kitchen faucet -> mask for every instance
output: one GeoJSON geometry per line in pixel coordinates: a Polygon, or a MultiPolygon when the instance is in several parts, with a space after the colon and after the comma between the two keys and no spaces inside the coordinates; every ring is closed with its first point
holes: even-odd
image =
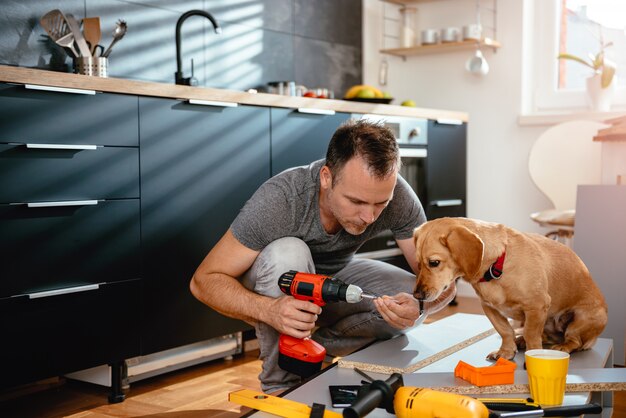
{"type": "Polygon", "coordinates": [[[202,10],[190,10],[181,15],[176,24],[176,43],[177,65],[177,71],[175,74],[175,84],[194,86],[198,84],[198,80],[194,77],[193,60],[191,60],[192,66],[192,70],[191,77],[185,78],[183,76],[181,60],[181,28],[184,21],[191,16],[197,15],[205,17],[210,20],[213,25],[216,34],[220,34],[222,30],[215,18],[209,13],[202,10]]]}

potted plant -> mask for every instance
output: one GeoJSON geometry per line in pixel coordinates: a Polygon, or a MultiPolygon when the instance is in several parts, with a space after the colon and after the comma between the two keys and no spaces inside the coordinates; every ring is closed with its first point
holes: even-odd
{"type": "Polygon", "coordinates": [[[585,59],[575,55],[567,53],[562,53],[558,55],[557,59],[568,59],[582,64],[592,69],[594,73],[587,80],[587,92],[593,109],[599,111],[609,111],[612,94],[613,81],[616,69],[616,65],[605,56],[605,49],[613,44],[611,42],[605,43],[601,37],[600,42],[600,51],[595,55],[590,53],[588,59],[585,59]]]}

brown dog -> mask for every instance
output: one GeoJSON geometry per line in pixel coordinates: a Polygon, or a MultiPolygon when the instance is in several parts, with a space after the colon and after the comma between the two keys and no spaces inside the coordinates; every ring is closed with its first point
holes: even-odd
{"type": "Polygon", "coordinates": [[[565,245],[537,234],[522,233],[504,225],[463,218],[441,218],[425,223],[415,230],[414,236],[420,268],[415,297],[429,301],[434,300],[458,278],[462,278],[472,285],[480,299],[485,313],[503,340],[500,349],[489,354],[486,358],[495,360],[501,357],[512,360],[518,348],[538,349],[545,343],[550,348],[567,352],[589,349],[605,328],[607,321],[607,306],[603,296],[591,277],[585,265],[575,253],[565,245]],[[516,339],[515,331],[506,317],[522,322],[523,329],[522,338],[516,339]]]}

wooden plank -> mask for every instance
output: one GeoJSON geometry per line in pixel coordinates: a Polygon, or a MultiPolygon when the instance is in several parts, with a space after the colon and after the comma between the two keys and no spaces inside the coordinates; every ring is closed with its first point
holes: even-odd
{"type": "Polygon", "coordinates": [[[400,368],[348,360],[344,359],[340,359],[338,363],[339,367],[355,369],[356,368],[365,371],[387,374],[396,373],[404,374],[413,372],[436,362],[475,343],[496,333],[495,329],[492,328],[451,346],[417,362],[405,368],[400,368]]]}
{"type": "MultiPolygon", "coordinates": [[[[509,385],[497,385],[480,387],[473,385],[462,379],[455,377],[453,373],[415,373],[402,376],[405,386],[425,387],[445,392],[461,394],[526,394],[530,392],[528,384],[527,372],[522,370],[514,373],[514,383],[509,385]]],[[[565,392],[622,391],[626,390],[626,368],[594,368],[592,369],[579,369],[573,370],[567,375],[565,392]]]]}
{"type": "Polygon", "coordinates": [[[383,49],[379,51],[382,53],[404,57],[410,56],[449,52],[463,50],[471,50],[476,48],[477,44],[484,48],[491,48],[495,50],[501,47],[501,44],[497,41],[487,38],[479,41],[473,40],[466,40],[455,42],[422,45],[406,48],[383,49]]]}

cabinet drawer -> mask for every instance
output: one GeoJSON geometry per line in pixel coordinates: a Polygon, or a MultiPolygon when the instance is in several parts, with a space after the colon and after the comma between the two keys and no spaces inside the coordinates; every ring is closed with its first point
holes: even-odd
{"type": "Polygon", "coordinates": [[[57,200],[106,199],[117,198],[139,198],[139,153],[137,148],[109,147],[99,147],[87,150],[30,148],[23,144],[0,144],[0,203],[18,203],[57,200]]]}
{"type": "Polygon", "coordinates": [[[3,129],[0,133],[0,142],[19,142],[132,146],[138,146],[138,98],[133,96],[104,93],[89,95],[33,90],[28,90],[22,85],[0,84],[0,125],[3,129]]]}
{"type": "Polygon", "coordinates": [[[105,284],[94,290],[33,299],[24,296],[20,297],[0,299],[0,334],[4,337],[0,347],[1,358],[5,359],[0,387],[12,386],[132,357],[139,355],[139,333],[138,320],[140,309],[140,279],[125,282],[105,284]]]}
{"type": "Polygon", "coordinates": [[[139,199],[99,201],[97,205],[45,207],[28,207],[24,205],[0,204],[0,291],[0,297],[4,297],[88,284],[126,280],[140,277],[140,246],[139,199]]]}

